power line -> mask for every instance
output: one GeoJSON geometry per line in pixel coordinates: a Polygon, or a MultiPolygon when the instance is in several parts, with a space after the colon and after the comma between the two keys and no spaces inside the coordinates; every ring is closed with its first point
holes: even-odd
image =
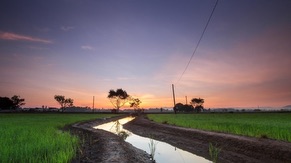
{"type": "Polygon", "coordinates": [[[188,68],[190,64],[192,59],[195,54],[202,39],[206,30],[211,19],[216,7],[218,3],[218,0],[216,0],[216,2],[211,13],[205,26],[201,35],[195,48],[193,52],[191,57],[190,58],[190,59],[187,64],[183,72],[180,77],[176,83],[177,84],[181,79],[188,68]]]}

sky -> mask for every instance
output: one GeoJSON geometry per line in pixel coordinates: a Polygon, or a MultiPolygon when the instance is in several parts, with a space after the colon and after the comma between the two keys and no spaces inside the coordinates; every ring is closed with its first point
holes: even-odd
{"type": "Polygon", "coordinates": [[[222,107],[280,107],[291,104],[291,0],[219,0],[217,5],[197,50],[193,53],[214,7],[216,0],[61,0],[1,0],[0,5],[0,97],[19,95],[26,100],[26,107],[60,107],[54,99],[54,95],[63,95],[68,98],[74,99],[74,106],[92,107],[93,95],[95,99],[95,108],[113,108],[107,97],[109,90],[121,88],[133,97],[138,98],[142,101],[140,107],[147,108],[173,107],[172,84],[175,88],[176,101],[185,104],[187,95],[187,104],[193,98],[202,98],[206,101],[203,105],[207,108],[222,107]],[[186,70],[186,65],[190,61],[189,65],[186,70]]]}

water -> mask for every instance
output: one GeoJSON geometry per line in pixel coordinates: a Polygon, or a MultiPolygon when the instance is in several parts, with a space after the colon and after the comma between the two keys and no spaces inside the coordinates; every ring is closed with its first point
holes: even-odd
{"type": "Polygon", "coordinates": [[[127,118],[120,119],[117,121],[104,124],[94,127],[96,129],[100,129],[108,131],[122,136],[125,140],[127,142],[138,148],[143,150],[150,154],[151,154],[150,149],[150,143],[155,144],[151,147],[155,147],[156,149],[154,153],[154,159],[155,159],[157,163],[178,163],[176,162],[183,163],[191,163],[196,162],[203,163],[207,163],[212,162],[204,158],[183,150],[175,147],[167,143],[156,140],[150,138],[144,137],[134,134],[127,130],[123,129],[123,124],[124,124],[134,119],[134,117],[125,117],[127,118]]]}

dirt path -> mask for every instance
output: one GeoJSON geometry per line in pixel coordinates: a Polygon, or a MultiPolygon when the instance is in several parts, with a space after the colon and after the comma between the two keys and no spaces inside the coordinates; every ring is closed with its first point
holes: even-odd
{"type": "Polygon", "coordinates": [[[100,162],[105,163],[151,163],[150,157],[146,152],[141,150],[134,147],[130,144],[126,142],[120,137],[112,133],[107,132],[102,130],[92,128],[95,126],[105,123],[119,119],[120,117],[114,117],[116,118],[99,119],[92,121],[80,123],[75,124],[66,128],[66,130],[70,130],[71,133],[80,137],[83,142],[81,147],[77,153],[77,157],[71,163],[80,163],[78,162],[87,163],[96,163],[100,162]]]}
{"type": "Polygon", "coordinates": [[[260,139],[241,136],[237,136],[228,134],[211,132],[201,131],[202,130],[189,129],[163,124],[158,124],[151,121],[143,117],[139,117],[131,122],[127,123],[124,127],[129,130],[136,134],[147,137],[151,136],[158,140],[166,142],[181,149],[194,153],[205,158],[210,159],[208,152],[210,142],[213,144],[217,145],[218,148],[221,148],[221,152],[219,153],[218,162],[229,163],[249,162],[256,163],[278,163],[282,162],[291,163],[291,143],[281,141],[277,141],[268,139],[260,139]]]}
{"type": "MultiPolygon", "coordinates": [[[[208,159],[210,160],[208,152],[209,143],[215,144],[219,148],[221,148],[221,152],[219,153],[218,162],[225,163],[241,162],[264,163],[291,163],[291,143],[266,139],[249,138],[249,137],[231,135],[222,133],[208,132],[193,129],[189,129],[163,124],[158,124],[151,121],[142,116],[141,116],[123,126],[127,129],[138,135],[149,137],[153,137],[158,140],[166,142],[181,149],[185,150],[208,159]]],[[[68,128],[72,133],[78,135],[84,143],[80,149],[77,158],[71,162],[82,162],[127,163],[150,163],[149,155],[126,142],[122,138],[103,130],[93,129],[94,126],[121,118],[122,117],[114,117],[116,118],[103,119],[87,122],[74,124],[68,128]]]]}

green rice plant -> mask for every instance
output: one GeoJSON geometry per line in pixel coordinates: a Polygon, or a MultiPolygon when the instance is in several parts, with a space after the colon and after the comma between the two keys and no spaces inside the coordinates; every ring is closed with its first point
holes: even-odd
{"type": "Polygon", "coordinates": [[[150,155],[153,162],[155,162],[154,156],[155,158],[155,153],[157,145],[157,141],[156,143],[153,138],[150,138],[149,148],[150,150],[150,155]]]}
{"type": "Polygon", "coordinates": [[[45,163],[59,162],[60,163],[65,162],[69,162],[75,155],[79,147],[80,139],[77,137],[72,135],[68,132],[61,131],[60,128],[62,128],[66,125],[74,123],[81,121],[99,118],[112,116],[112,115],[82,114],[0,114],[0,148],[0,163],[24,163],[28,162],[32,163],[36,163],[40,162],[45,163]]]}
{"type": "Polygon", "coordinates": [[[212,114],[156,114],[149,114],[148,117],[149,119],[157,122],[162,123],[166,121],[169,124],[173,125],[210,131],[221,132],[260,138],[267,138],[285,141],[291,142],[291,125],[290,121],[291,117],[291,113],[232,113],[234,114],[226,113],[214,113],[212,114]]]}
{"type": "Polygon", "coordinates": [[[221,149],[216,146],[214,146],[210,141],[209,146],[209,154],[211,159],[213,163],[217,163],[219,152],[220,154],[221,149]]]}

